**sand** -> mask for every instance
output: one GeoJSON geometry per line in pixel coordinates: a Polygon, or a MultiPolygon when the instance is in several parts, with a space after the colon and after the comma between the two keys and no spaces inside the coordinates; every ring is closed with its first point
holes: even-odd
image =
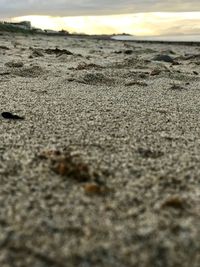
{"type": "Polygon", "coordinates": [[[0,267],[72,267],[175,267],[198,267],[200,263],[200,77],[200,46],[138,43],[58,37],[10,35],[5,33],[0,36],[0,111],[24,117],[24,121],[0,117],[0,267]],[[154,60],[157,55],[169,55],[173,63],[154,60]]]}

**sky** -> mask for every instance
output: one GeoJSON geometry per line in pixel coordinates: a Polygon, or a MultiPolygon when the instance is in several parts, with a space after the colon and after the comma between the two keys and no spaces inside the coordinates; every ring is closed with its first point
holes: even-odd
{"type": "Polygon", "coordinates": [[[17,21],[24,20],[30,20],[35,27],[58,30],[65,29],[74,32],[94,34],[130,33],[137,36],[152,35],[165,35],[200,34],[200,0],[139,0],[51,0],[0,0],[0,19],[17,21]]]}

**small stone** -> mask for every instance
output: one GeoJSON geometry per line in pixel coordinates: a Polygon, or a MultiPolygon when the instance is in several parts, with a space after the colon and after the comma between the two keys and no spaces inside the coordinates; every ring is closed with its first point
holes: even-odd
{"type": "Polygon", "coordinates": [[[71,82],[75,81],[75,78],[68,78],[67,81],[71,82]]]}
{"type": "Polygon", "coordinates": [[[141,157],[145,158],[149,158],[156,159],[163,156],[165,154],[161,151],[157,151],[149,149],[140,148],[139,147],[138,152],[141,156],[141,157]]]}
{"type": "Polygon", "coordinates": [[[129,49],[127,50],[126,51],[125,49],[124,54],[129,55],[131,55],[134,51],[129,49]]]}
{"type": "Polygon", "coordinates": [[[84,185],[84,189],[85,193],[93,195],[91,194],[101,194],[106,193],[107,189],[105,186],[102,186],[95,183],[89,183],[84,185]]]}
{"type": "Polygon", "coordinates": [[[174,59],[168,55],[158,55],[154,57],[153,60],[156,61],[161,61],[169,63],[173,63],[174,61],[174,59]]]}
{"type": "Polygon", "coordinates": [[[161,70],[155,69],[151,71],[150,75],[153,76],[159,75],[161,72],[161,70]]]}
{"type": "Polygon", "coordinates": [[[176,61],[175,60],[172,64],[174,67],[176,65],[180,65],[180,63],[176,61]]]}
{"type": "Polygon", "coordinates": [[[73,55],[73,53],[65,49],[60,49],[56,47],[55,49],[51,49],[49,48],[45,50],[44,49],[45,53],[50,54],[55,54],[57,56],[64,55],[62,54],[69,55],[73,55]]]}
{"type": "Polygon", "coordinates": [[[9,48],[5,46],[2,46],[1,44],[0,49],[5,50],[9,50],[9,48]]]}
{"type": "Polygon", "coordinates": [[[139,73],[138,77],[141,78],[146,78],[147,77],[146,73],[139,73]]]}
{"type": "Polygon", "coordinates": [[[127,86],[131,86],[135,85],[144,86],[148,86],[148,84],[142,81],[132,81],[128,82],[124,85],[127,86]]]}
{"type": "Polygon", "coordinates": [[[41,51],[37,49],[33,49],[33,51],[31,55],[30,56],[31,58],[36,57],[43,57],[44,56],[42,52],[41,51]]]}
{"type": "Polygon", "coordinates": [[[20,68],[24,66],[23,62],[19,61],[18,62],[12,61],[5,63],[5,66],[12,68],[20,68]]]}
{"type": "Polygon", "coordinates": [[[9,112],[4,112],[0,114],[2,115],[2,117],[6,119],[19,120],[24,120],[24,117],[21,117],[17,115],[15,115],[9,112]]]}
{"type": "Polygon", "coordinates": [[[185,90],[185,88],[178,84],[173,84],[170,89],[173,90],[185,90]]]}
{"type": "Polygon", "coordinates": [[[77,64],[79,65],[75,68],[72,69],[79,70],[89,69],[93,69],[96,68],[94,69],[103,68],[101,66],[93,63],[86,64],[88,63],[82,62],[84,63],[77,64]]]}
{"type": "Polygon", "coordinates": [[[122,51],[120,50],[118,51],[114,51],[115,54],[122,54],[122,51]]]}
{"type": "Polygon", "coordinates": [[[168,198],[162,203],[161,208],[171,207],[172,208],[179,209],[183,209],[185,205],[184,201],[178,196],[172,196],[168,198]]]}

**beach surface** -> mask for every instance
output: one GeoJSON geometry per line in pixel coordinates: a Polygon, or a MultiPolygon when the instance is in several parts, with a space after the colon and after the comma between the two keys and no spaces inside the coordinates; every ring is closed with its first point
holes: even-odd
{"type": "Polygon", "coordinates": [[[200,58],[200,46],[169,44],[138,43],[45,36],[40,35],[26,36],[3,33],[0,37],[0,158],[0,267],[163,267],[199,267],[200,259],[200,58]]]}

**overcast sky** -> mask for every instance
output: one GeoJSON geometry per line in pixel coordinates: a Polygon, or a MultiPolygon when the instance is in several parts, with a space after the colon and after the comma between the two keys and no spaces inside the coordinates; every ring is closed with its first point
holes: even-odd
{"type": "Polygon", "coordinates": [[[200,0],[0,0],[0,19],[13,21],[30,20],[33,26],[45,29],[52,29],[56,30],[65,29],[71,32],[80,32],[93,34],[95,33],[99,34],[106,33],[108,34],[125,32],[135,35],[146,35],[200,34],[200,0]]]}
{"type": "Polygon", "coordinates": [[[136,0],[73,0],[75,1],[69,0],[0,0],[0,17],[3,18],[20,16],[25,15],[42,15],[63,16],[86,15],[101,15],[120,14],[142,12],[172,11],[181,12],[196,11],[200,11],[200,0],[136,0]]]}

